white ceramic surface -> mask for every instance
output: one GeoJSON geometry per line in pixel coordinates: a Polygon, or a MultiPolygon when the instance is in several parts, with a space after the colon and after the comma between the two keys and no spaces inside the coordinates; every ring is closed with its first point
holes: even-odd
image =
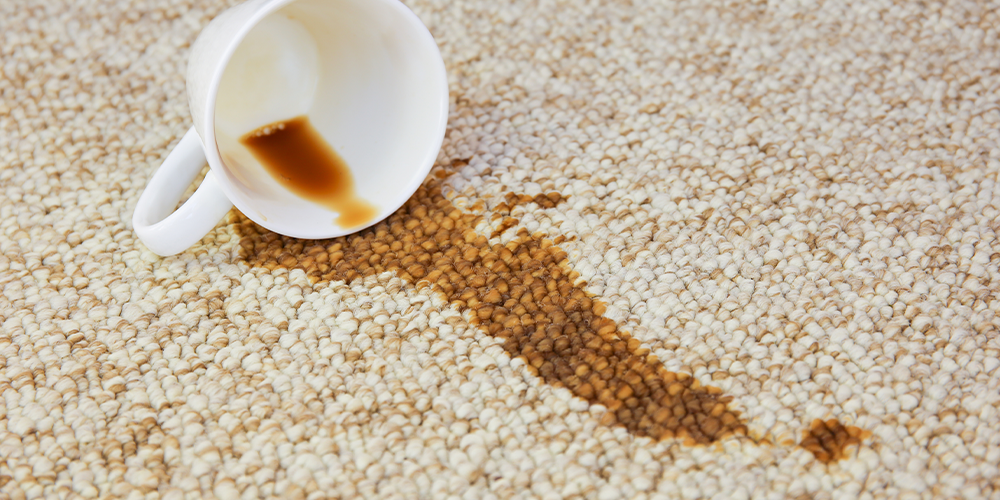
{"type": "Polygon", "coordinates": [[[444,65],[435,42],[417,16],[396,0],[249,0],[222,13],[203,30],[191,50],[187,74],[188,95],[194,126],[151,179],[135,208],[132,226],[145,245],[160,256],[183,252],[210,231],[234,204],[244,215],[272,231],[299,238],[325,238],[348,234],[364,228],[344,229],[334,223],[337,213],[295,195],[277,183],[236,139],[245,133],[266,124],[304,114],[351,167],[358,195],[380,209],[369,225],[379,222],[401,206],[420,185],[436,159],[445,130],[448,110],[448,91],[444,65]],[[175,212],[171,212],[206,160],[212,169],[194,196],[175,212]]]}

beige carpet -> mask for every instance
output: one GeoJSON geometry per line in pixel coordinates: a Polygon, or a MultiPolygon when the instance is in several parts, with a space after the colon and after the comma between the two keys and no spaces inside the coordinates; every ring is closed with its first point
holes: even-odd
{"type": "Polygon", "coordinates": [[[817,1],[790,2],[409,0],[439,42],[449,73],[453,111],[435,171],[410,203],[382,224],[353,237],[324,241],[295,240],[271,234],[234,212],[196,247],[161,260],[141,245],[130,228],[131,213],[148,178],[190,125],[183,75],[189,44],[225,4],[184,0],[77,2],[4,0],[0,13],[0,498],[625,498],[1000,498],[1000,242],[1000,16],[995,2],[817,1]]]}

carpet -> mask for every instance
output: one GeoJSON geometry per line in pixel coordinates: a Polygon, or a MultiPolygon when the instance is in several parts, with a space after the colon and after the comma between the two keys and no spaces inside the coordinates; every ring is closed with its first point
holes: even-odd
{"type": "Polygon", "coordinates": [[[190,125],[183,76],[188,50],[199,31],[231,2],[160,0],[0,2],[0,498],[597,498],[1000,498],[1000,244],[997,239],[1000,210],[1000,3],[912,1],[407,0],[441,45],[452,91],[449,127],[435,167],[416,195],[388,220],[352,236],[314,242],[275,235],[234,211],[195,247],[170,258],[156,257],[131,230],[131,214],[145,183],[190,125]]]}

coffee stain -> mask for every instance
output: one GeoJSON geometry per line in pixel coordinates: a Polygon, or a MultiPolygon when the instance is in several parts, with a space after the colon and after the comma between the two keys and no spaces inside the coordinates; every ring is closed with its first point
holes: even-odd
{"type": "Polygon", "coordinates": [[[493,210],[496,214],[510,214],[515,207],[527,205],[531,203],[537,204],[540,208],[545,209],[554,208],[560,203],[568,198],[556,192],[549,192],[551,193],[540,194],[533,196],[523,194],[507,193],[504,198],[493,210]]]}
{"type": "Polygon", "coordinates": [[[493,214],[491,217],[491,223],[500,220],[499,224],[493,231],[490,238],[494,238],[502,234],[509,229],[514,227],[520,222],[519,219],[510,216],[514,208],[527,205],[533,203],[542,209],[553,208],[566,199],[560,193],[552,192],[553,193],[540,194],[533,196],[523,194],[519,195],[512,193],[507,193],[502,201],[493,208],[493,214]]]}
{"type": "Polygon", "coordinates": [[[367,224],[378,215],[379,209],[357,195],[352,170],[343,159],[313,126],[307,116],[299,116],[294,118],[265,125],[242,136],[239,142],[245,146],[275,180],[296,195],[330,209],[338,215],[332,221],[343,229],[355,228],[367,224]]]}
{"type": "MultiPolygon", "coordinates": [[[[556,242],[520,229],[507,244],[492,243],[475,229],[484,216],[459,210],[440,192],[447,170],[433,174],[402,208],[383,221],[358,233],[328,240],[302,240],[274,234],[241,216],[235,227],[240,236],[241,256],[252,266],[270,269],[301,269],[315,282],[343,280],[349,282],[389,271],[415,287],[430,287],[471,318],[474,325],[500,340],[511,358],[523,358],[532,372],[551,385],[568,388],[576,397],[607,407],[602,424],[622,426],[632,434],[657,439],[677,438],[688,444],[708,444],[730,435],[746,435],[747,429],[738,412],[727,407],[732,398],[715,387],[703,387],[691,375],[668,371],[640,342],[603,315],[606,307],[585,291],[586,285],[568,266],[567,255],[556,242]]],[[[492,211],[493,217],[508,218],[516,206],[535,204],[540,208],[552,208],[566,198],[557,193],[532,196],[509,193],[492,211]]]]}
{"type": "Polygon", "coordinates": [[[828,464],[847,458],[847,448],[852,446],[859,447],[864,439],[871,437],[871,433],[854,426],[846,426],[835,419],[824,420],[816,419],[808,430],[804,431],[803,438],[799,446],[809,451],[821,462],[828,464]]]}

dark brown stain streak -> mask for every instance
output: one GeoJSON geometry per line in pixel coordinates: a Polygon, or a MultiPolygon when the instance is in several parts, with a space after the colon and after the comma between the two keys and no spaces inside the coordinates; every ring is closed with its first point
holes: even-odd
{"type": "MultiPolygon", "coordinates": [[[[442,294],[461,311],[467,312],[478,327],[503,341],[503,347],[512,357],[523,357],[533,372],[550,384],[567,388],[576,396],[608,408],[603,424],[624,426],[632,434],[656,439],[679,438],[690,444],[707,444],[732,434],[746,435],[746,427],[738,412],[727,407],[731,400],[714,387],[702,387],[690,375],[667,371],[655,356],[603,314],[606,308],[585,291],[586,284],[567,265],[567,254],[554,242],[521,230],[508,244],[491,243],[474,229],[483,216],[461,211],[442,195],[440,187],[447,172],[431,177],[401,209],[379,224],[355,234],[328,240],[303,240],[277,235],[240,216],[237,222],[242,255],[253,267],[301,269],[316,282],[340,280],[348,282],[389,271],[416,287],[428,286],[442,294]]],[[[532,203],[551,208],[563,199],[558,193],[532,197],[509,194],[492,215],[501,218],[500,230],[512,227],[517,221],[508,215],[516,204],[532,203]]]]}
{"type": "Polygon", "coordinates": [[[815,419],[812,424],[810,429],[805,431],[799,446],[811,452],[817,460],[827,464],[847,458],[847,449],[852,446],[859,447],[864,439],[870,437],[871,433],[854,426],[846,426],[834,418],[826,421],[815,419]]]}

